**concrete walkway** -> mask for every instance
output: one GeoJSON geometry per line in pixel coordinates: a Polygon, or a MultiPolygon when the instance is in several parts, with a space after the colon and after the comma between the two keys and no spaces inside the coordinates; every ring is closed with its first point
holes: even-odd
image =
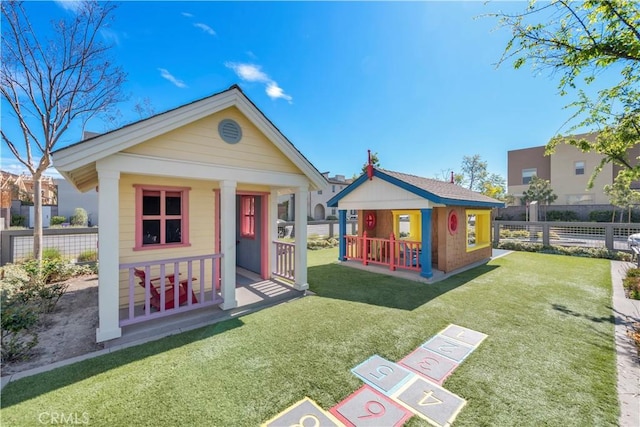
{"type": "Polygon", "coordinates": [[[619,423],[620,427],[640,427],[640,360],[637,349],[632,339],[627,333],[632,330],[632,323],[640,323],[640,300],[634,300],[626,298],[622,282],[627,270],[636,264],[618,261],[611,261],[611,271],[613,288],[612,307],[615,320],[615,338],[617,354],[616,360],[617,370],[617,386],[621,413],[619,423]]]}

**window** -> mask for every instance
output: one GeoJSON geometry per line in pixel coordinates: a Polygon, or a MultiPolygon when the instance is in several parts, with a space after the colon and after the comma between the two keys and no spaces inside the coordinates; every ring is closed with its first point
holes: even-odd
{"type": "Polygon", "coordinates": [[[583,161],[578,161],[574,163],[575,169],[575,175],[584,175],[585,169],[585,162],[583,161]]]}
{"type": "Polygon", "coordinates": [[[466,210],[467,247],[467,252],[483,248],[490,246],[490,210],[466,210]]]}
{"type": "Polygon", "coordinates": [[[136,191],[136,228],[135,249],[149,249],[170,246],[189,246],[188,225],[188,194],[189,188],[179,187],[163,187],[135,185],[136,191]]]}
{"type": "Polygon", "coordinates": [[[522,172],[522,184],[529,184],[531,180],[537,173],[537,169],[535,168],[530,168],[528,169],[523,169],[522,172]]]}
{"type": "Polygon", "coordinates": [[[331,210],[331,215],[335,215],[334,216],[336,215],[336,210],[337,209],[333,208],[331,210]]]}
{"type": "Polygon", "coordinates": [[[335,193],[336,187],[335,185],[332,185],[332,192],[335,193]]]}
{"type": "Polygon", "coordinates": [[[421,226],[421,212],[418,210],[392,210],[393,220],[393,224],[394,234],[397,239],[407,239],[411,241],[422,241],[421,226]]]}
{"type": "Polygon", "coordinates": [[[317,193],[318,195],[322,195],[322,190],[318,190],[317,193]]]}
{"type": "Polygon", "coordinates": [[[255,196],[245,195],[241,197],[241,236],[245,238],[256,238],[255,227],[255,196]]]}

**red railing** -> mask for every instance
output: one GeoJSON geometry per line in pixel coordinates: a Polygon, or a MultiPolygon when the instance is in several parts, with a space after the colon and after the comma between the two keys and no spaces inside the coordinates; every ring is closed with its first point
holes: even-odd
{"type": "Polygon", "coordinates": [[[222,253],[200,256],[188,257],[120,264],[120,270],[127,270],[128,284],[128,300],[125,314],[121,315],[120,326],[124,326],[212,305],[220,304],[224,301],[219,292],[220,288],[220,260],[222,253]]]}
{"type": "Polygon", "coordinates": [[[290,243],[278,241],[274,241],[276,258],[276,262],[275,271],[272,271],[273,275],[290,280],[295,280],[295,243],[290,243]]]}
{"type": "Polygon", "coordinates": [[[346,241],[346,259],[361,261],[365,265],[371,264],[388,265],[391,271],[399,268],[416,271],[421,271],[421,263],[420,258],[422,247],[422,243],[413,241],[395,239],[393,232],[389,239],[367,237],[365,231],[362,236],[346,235],[344,237],[346,241]]]}

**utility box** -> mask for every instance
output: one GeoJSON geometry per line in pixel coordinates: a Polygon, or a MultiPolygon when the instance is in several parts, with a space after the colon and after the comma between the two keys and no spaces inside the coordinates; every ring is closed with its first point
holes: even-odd
{"type": "MultiPolygon", "coordinates": [[[[41,211],[42,209],[42,224],[43,228],[47,228],[50,226],[51,214],[51,206],[42,206],[41,211]]],[[[34,228],[35,221],[34,206],[30,206],[29,211],[29,227],[34,228]]]]}
{"type": "Polygon", "coordinates": [[[539,218],[538,213],[538,203],[537,201],[533,201],[529,203],[528,212],[529,213],[528,218],[529,221],[538,221],[539,218]]]}

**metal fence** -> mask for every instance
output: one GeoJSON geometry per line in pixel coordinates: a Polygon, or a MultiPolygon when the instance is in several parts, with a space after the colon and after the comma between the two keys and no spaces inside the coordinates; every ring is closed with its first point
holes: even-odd
{"type": "Polygon", "coordinates": [[[587,247],[598,248],[606,248],[610,250],[625,251],[630,251],[627,241],[628,236],[635,233],[640,233],[640,223],[607,223],[585,222],[537,222],[515,221],[493,221],[493,244],[503,241],[510,241],[536,243],[546,245],[587,247]]]}
{"type": "MultiPolygon", "coordinates": [[[[98,246],[98,228],[68,228],[52,228],[43,230],[43,250],[50,249],[55,249],[64,257],[75,262],[81,254],[94,250],[97,254],[98,246]]],[[[17,262],[30,257],[33,255],[33,230],[6,230],[0,232],[0,265],[17,262]]]]}

